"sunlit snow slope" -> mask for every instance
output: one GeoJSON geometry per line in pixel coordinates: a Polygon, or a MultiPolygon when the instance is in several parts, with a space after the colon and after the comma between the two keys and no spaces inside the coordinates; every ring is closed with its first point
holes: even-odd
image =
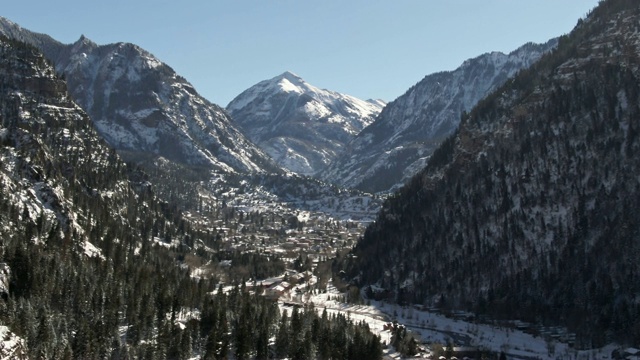
{"type": "Polygon", "coordinates": [[[227,107],[234,121],[242,128],[249,138],[255,142],[281,166],[296,173],[310,175],[322,170],[344,150],[346,144],[350,141],[364,128],[371,123],[384,106],[384,102],[379,100],[367,101],[332,91],[317,88],[291,72],[286,72],[278,76],[258,83],[237,96],[227,107]]]}

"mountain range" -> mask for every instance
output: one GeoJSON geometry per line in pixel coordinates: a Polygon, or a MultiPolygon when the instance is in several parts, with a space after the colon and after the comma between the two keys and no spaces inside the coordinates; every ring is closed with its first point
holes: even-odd
{"type": "Polygon", "coordinates": [[[275,160],[282,167],[298,174],[312,175],[321,171],[332,161],[344,151],[346,145],[363,129],[371,124],[384,105],[383,101],[366,101],[347,95],[315,87],[296,75],[287,71],[279,76],[260,82],[241,93],[228,104],[227,108],[235,123],[243,130],[245,134],[275,160]]]}
{"type": "MultiPolygon", "coordinates": [[[[423,305],[448,313],[465,311],[477,321],[507,320],[566,327],[576,334],[576,348],[598,347],[615,341],[640,345],[640,176],[640,8],[636,0],[605,0],[569,34],[541,45],[528,44],[509,54],[490,53],[467,61],[454,71],[429,75],[390,104],[364,101],[311,86],[290,71],[246,90],[224,109],[203,99],[187,81],[139,46],[123,43],[99,46],[83,36],[75,44],[62,44],[45,35],[32,33],[0,18],[0,229],[2,263],[0,267],[0,334],[14,344],[13,355],[39,357],[127,357],[126,352],[159,357],[192,353],[191,346],[206,347],[211,357],[228,355],[223,345],[231,332],[236,343],[248,342],[251,321],[260,318],[262,349],[266,355],[276,321],[269,308],[251,308],[254,299],[233,291],[228,302],[221,290],[213,301],[214,279],[193,281],[187,262],[216,261],[223,233],[184,218],[171,198],[161,198],[154,192],[163,185],[171,193],[181,192],[157,166],[153,185],[148,175],[123,159],[142,164],[170,162],[179,168],[170,174],[209,207],[227,231],[248,231],[248,227],[226,227],[236,211],[223,197],[201,196],[200,189],[187,180],[183,167],[226,174],[203,181],[213,186],[233,178],[243,186],[233,190],[226,182],[222,194],[237,200],[258,182],[261,191],[323,210],[326,184],[289,173],[313,174],[331,182],[374,192],[394,191],[350,254],[338,254],[332,266],[359,295],[356,285],[369,297],[423,305]],[[185,308],[202,316],[177,325],[176,317],[185,308]]],[[[366,213],[370,198],[346,194],[366,213]]],[[[338,211],[345,204],[344,197],[331,199],[338,211]]],[[[250,220],[261,223],[256,210],[250,220]]]]}
{"type": "MultiPolygon", "coordinates": [[[[140,47],[126,43],[98,45],[83,36],[73,44],[63,44],[44,34],[34,33],[4,18],[0,18],[0,34],[35,46],[52,62],[57,73],[65,79],[72,99],[88,113],[98,132],[118,153],[125,161],[137,164],[144,169],[159,196],[183,209],[192,211],[202,197],[214,198],[233,189],[246,189],[238,199],[248,203],[267,201],[275,210],[287,206],[310,211],[325,211],[328,215],[346,219],[370,219],[380,206],[380,201],[360,192],[342,189],[328,183],[304,176],[291,176],[239,130],[227,111],[201,97],[191,85],[168,66],[140,47]],[[342,205],[364,198],[370,199],[364,207],[359,203],[352,207],[342,205]],[[292,199],[291,194],[298,194],[300,198],[292,199]],[[264,190],[265,180],[270,188],[264,190]]],[[[382,105],[371,105],[354,98],[310,87],[320,95],[335,96],[336,105],[344,100],[375,108],[382,105]]],[[[345,128],[353,130],[364,126],[354,122],[345,128]]],[[[350,108],[335,106],[346,114],[350,108]]]]}
{"type": "Polygon", "coordinates": [[[82,35],[74,44],[63,44],[46,35],[31,32],[4,18],[0,18],[0,33],[36,46],[54,63],[57,72],[64,75],[73,99],[89,114],[101,136],[127,160],[181,172],[181,166],[218,172],[261,173],[282,173],[282,169],[304,175],[311,175],[329,183],[370,192],[387,192],[400,186],[423,166],[437,145],[456,128],[462,112],[467,111],[480,99],[520,70],[528,66],[556,44],[554,40],[542,45],[528,44],[509,54],[491,53],[467,61],[456,70],[429,75],[387,106],[380,100],[361,100],[351,96],[317,88],[290,72],[256,84],[239,95],[224,109],[206,100],[183,78],[151,54],[135,45],[126,43],[98,45],[82,35]]]}
{"type": "Polygon", "coordinates": [[[516,73],[530,66],[544,54],[556,46],[557,40],[553,39],[544,44],[526,44],[508,54],[497,52],[487,53],[466,61],[455,70],[440,72],[428,75],[402,95],[388,104],[370,125],[357,135],[333,162],[320,174],[322,179],[347,187],[356,188],[369,192],[390,192],[403,184],[425,166],[431,154],[457,127],[464,112],[470,111],[477,102],[503,84],[516,73]]]}
{"type": "Polygon", "coordinates": [[[101,136],[127,159],[140,162],[160,157],[187,166],[203,167],[225,172],[278,172],[279,168],[235,127],[228,115],[223,109],[200,96],[193,86],[168,66],[140,47],[127,43],[119,43],[100,46],[83,36],[73,44],[63,44],[46,35],[32,32],[4,18],[0,18],[0,32],[8,37],[26,42],[38,48],[53,62],[57,72],[65,77],[72,98],[89,114],[101,136]]]}
{"type": "MultiPolygon", "coordinates": [[[[326,183],[290,173],[314,174],[327,181],[375,192],[393,191],[349,255],[338,251],[334,262],[324,263],[352,294],[422,306],[447,314],[463,314],[477,322],[565,327],[576,335],[571,344],[577,349],[599,347],[612,343],[640,345],[640,157],[640,8],[636,0],[604,0],[569,34],[540,45],[528,44],[509,54],[491,53],[469,60],[453,71],[429,75],[393,102],[364,101],[313,87],[290,71],[258,84],[232,100],[226,110],[203,99],[189,83],[149,53],[133,44],[97,45],[85,37],[66,45],[0,18],[0,310],[1,358],[134,358],[244,357],[248,354],[276,354],[273,337],[286,348],[295,343],[287,358],[312,358],[317,345],[301,346],[304,340],[320,340],[340,358],[357,343],[374,345],[371,358],[381,357],[380,339],[343,321],[336,325],[292,310],[291,320],[278,315],[278,306],[242,290],[214,291],[227,265],[241,268],[235,276],[264,278],[282,274],[285,265],[277,255],[246,251],[218,250],[239,240],[231,233],[251,236],[252,229],[269,220],[271,235],[300,220],[287,209],[266,219],[258,210],[266,203],[251,197],[242,212],[230,203],[254,191],[325,211],[326,183]],[[176,206],[175,198],[190,190],[204,216],[197,218],[176,206]],[[190,270],[205,264],[221,272],[205,279],[190,270]],[[317,328],[330,329],[335,343],[312,333],[317,328]],[[186,179],[202,169],[206,176],[186,179]]],[[[365,220],[373,199],[333,186],[335,208],[358,206],[365,220]]]]}

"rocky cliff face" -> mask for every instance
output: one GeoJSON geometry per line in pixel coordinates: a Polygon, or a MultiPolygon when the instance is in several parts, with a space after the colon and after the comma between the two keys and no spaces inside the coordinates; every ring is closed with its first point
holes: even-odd
{"type": "Polygon", "coordinates": [[[637,300],[640,293],[640,225],[635,215],[640,209],[640,140],[638,136],[640,127],[640,9],[635,1],[609,0],[604,2],[568,36],[560,38],[558,48],[483,100],[463,119],[458,130],[434,152],[427,167],[389,200],[354,252],[351,274],[363,284],[376,284],[396,292],[399,300],[467,310],[499,318],[521,319],[536,323],[565,325],[577,333],[577,346],[600,346],[614,339],[636,344],[640,342],[640,307],[637,300]]]}
{"type": "Polygon", "coordinates": [[[429,75],[411,88],[406,93],[387,105],[371,126],[359,133],[346,150],[322,174],[323,179],[346,186],[373,192],[385,192],[398,187],[425,166],[430,155],[440,143],[456,129],[463,113],[470,111],[477,102],[501,85],[517,72],[528,67],[556,45],[556,41],[552,40],[545,44],[527,44],[509,54],[493,52],[466,61],[456,70],[429,75]]]}
{"type": "Polygon", "coordinates": [[[54,63],[57,71],[65,76],[73,99],[90,115],[101,135],[115,148],[129,159],[138,161],[152,157],[162,157],[181,164],[204,167],[227,172],[249,172],[278,171],[272,161],[236,129],[223,109],[201,97],[193,87],[169,67],[144,50],[132,44],[122,43],[99,46],[83,36],[74,44],[64,45],[45,35],[32,33],[5,19],[0,19],[0,33],[36,46],[54,63]]]}
{"type": "Polygon", "coordinates": [[[227,107],[235,122],[240,126],[250,139],[256,143],[281,166],[299,174],[312,175],[322,170],[334,159],[341,154],[347,144],[364,128],[371,123],[385,104],[380,101],[364,101],[351,96],[317,88],[290,72],[286,72],[274,78],[263,81],[251,87],[235,98],[227,107]]]}
{"type": "Polygon", "coordinates": [[[122,206],[122,193],[127,191],[128,183],[122,174],[114,175],[123,165],[113,152],[96,133],[87,115],[68,95],[65,82],[58,78],[49,62],[35,49],[25,44],[12,41],[3,37],[0,49],[2,53],[0,72],[2,79],[0,125],[0,139],[2,143],[0,155],[2,165],[0,169],[1,199],[5,203],[25,210],[4,224],[8,230],[15,226],[30,226],[37,218],[40,230],[80,232],[78,213],[74,210],[69,197],[69,189],[81,188],[87,192],[83,194],[104,201],[104,205],[113,207],[114,211],[122,206]]]}

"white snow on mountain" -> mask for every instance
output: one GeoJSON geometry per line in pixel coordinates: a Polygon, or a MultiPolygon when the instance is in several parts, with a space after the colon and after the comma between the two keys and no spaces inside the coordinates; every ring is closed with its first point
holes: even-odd
{"type": "Polygon", "coordinates": [[[83,35],[74,44],[63,44],[46,35],[31,32],[4,18],[0,18],[0,33],[33,45],[41,50],[54,64],[57,71],[65,76],[71,96],[91,117],[101,136],[124,156],[134,161],[158,156],[182,164],[207,167],[227,172],[270,172],[279,170],[269,157],[243,135],[230,121],[228,114],[220,107],[208,101],[197,93],[193,86],[171,68],[140,47],[127,43],[98,45],[83,35]]]}
{"type": "Polygon", "coordinates": [[[382,100],[362,100],[352,96],[318,88],[308,83],[294,73],[288,71],[278,76],[258,83],[245,91],[231,101],[227,108],[233,119],[244,131],[250,139],[254,141],[280,165],[296,173],[310,175],[322,170],[326,165],[340,154],[348,142],[373,121],[385,105],[382,100]]]}
{"type": "Polygon", "coordinates": [[[373,123],[357,135],[346,150],[322,172],[320,178],[346,187],[355,187],[368,192],[389,192],[399,187],[425,166],[431,154],[441,142],[456,129],[464,112],[469,111],[483,98],[503,84],[512,76],[522,69],[530,66],[546,52],[554,48],[557,42],[555,39],[543,44],[526,44],[510,53],[491,52],[466,61],[453,71],[440,72],[429,75],[412,87],[404,94],[387,105],[373,123]]]}
{"type": "Polygon", "coordinates": [[[223,110],[200,96],[191,85],[152,55],[135,45],[122,43],[103,46],[98,46],[84,37],[71,46],[68,64],[62,59],[57,62],[58,66],[67,76],[71,92],[83,107],[91,114],[100,133],[116,148],[129,151],[153,153],[186,164],[211,166],[226,171],[261,171],[264,159],[254,160],[266,157],[236,130],[223,110]]]}

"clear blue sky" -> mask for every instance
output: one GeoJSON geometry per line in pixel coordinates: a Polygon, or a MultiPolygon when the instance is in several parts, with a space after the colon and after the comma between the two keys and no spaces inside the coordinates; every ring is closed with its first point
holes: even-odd
{"type": "Polygon", "coordinates": [[[581,17],[598,4],[598,0],[324,0],[203,0],[199,1],[135,0],[94,1],[88,0],[6,1],[0,8],[0,14],[28,29],[47,34],[64,43],[73,43],[83,34],[97,43],[131,42],[149,51],[191,82],[202,95],[213,102],[224,106],[243,90],[260,81],[290,70],[314,85],[363,98],[380,98],[389,102],[401,95],[411,86],[430,73],[454,69],[466,59],[491,51],[509,52],[529,41],[542,42],[570,31],[581,17]]]}

